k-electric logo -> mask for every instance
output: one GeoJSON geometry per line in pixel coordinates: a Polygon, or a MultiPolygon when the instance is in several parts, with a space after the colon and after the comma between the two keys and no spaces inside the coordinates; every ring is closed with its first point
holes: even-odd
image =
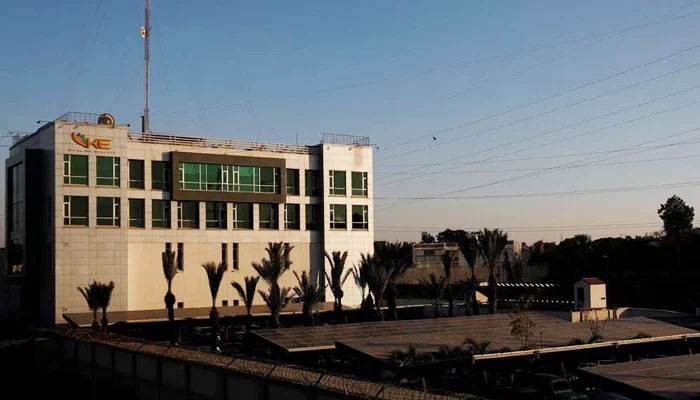
{"type": "Polygon", "coordinates": [[[72,132],[71,135],[73,141],[79,145],[87,149],[91,147],[101,150],[107,150],[111,149],[111,139],[104,139],[100,138],[92,140],[80,133],[72,132]]]}

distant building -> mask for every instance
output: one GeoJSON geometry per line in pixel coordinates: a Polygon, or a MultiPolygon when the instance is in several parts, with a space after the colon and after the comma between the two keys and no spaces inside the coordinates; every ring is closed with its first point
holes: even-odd
{"type": "Polygon", "coordinates": [[[591,277],[593,278],[583,278],[574,284],[574,303],[577,309],[581,310],[590,309],[604,309],[607,307],[606,294],[606,286],[604,282],[598,278],[591,277]]]}
{"type": "MultiPolygon", "coordinates": [[[[62,313],[88,312],[87,304],[76,288],[94,281],[115,282],[110,309],[116,311],[164,308],[165,283],[160,254],[167,249],[178,253],[179,269],[173,289],[180,307],[204,307],[212,305],[202,262],[225,262],[229,265],[217,301],[231,305],[238,303],[238,296],[228,282],[241,281],[248,275],[257,275],[250,263],[263,259],[268,242],[284,242],[295,247],[292,253],[293,271],[309,271],[314,279],[322,279],[327,265],[323,252],[348,251],[347,267],[358,261],[361,253],[373,252],[373,151],[368,138],[326,134],[319,145],[294,145],[226,139],[129,132],[127,125],[116,125],[110,115],[68,113],[12,144],[6,164],[7,182],[6,198],[7,284],[21,288],[21,309],[26,317],[46,327],[62,321],[62,313]]],[[[352,280],[346,281],[344,304],[357,304],[363,299],[352,280]]],[[[293,286],[297,283],[291,271],[283,277],[282,286],[293,286]]]]}

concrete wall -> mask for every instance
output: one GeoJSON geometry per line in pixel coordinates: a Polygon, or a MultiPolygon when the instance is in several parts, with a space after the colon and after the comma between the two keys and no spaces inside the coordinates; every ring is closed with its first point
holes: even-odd
{"type": "Polygon", "coordinates": [[[92,380],[98,385],[133,394],[135,398],[144,399],[166,398],[170,399],[233,400],[242,399],[265,400],[270,399],[301,400],[322,399],[326,400],[379,398],[388,399],[411,398],[448,400],[452,397],[434,395],[382,384],[305,370],[295,367],[234,358],[188,350],[125,342],[118,343],[95,342],[66,337],[60,338],[64,367],[92,380]],[[374,397],[381,392],[381,397],[374,397]]]}

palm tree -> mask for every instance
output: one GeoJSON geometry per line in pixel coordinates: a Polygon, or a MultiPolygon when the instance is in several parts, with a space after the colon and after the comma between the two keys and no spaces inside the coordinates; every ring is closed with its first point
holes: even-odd
{"type": "Polygon", "coordinates": [[[256,291],[256,288],[260,278],[259,276],[257,277],[247,276],[244,278],[245,284],[245,288],[241,286],[239,282],[231,282],[232,286],[235,288],[238,293],[241,300],[243,301],[246,308],[247,317],[246,320],[246,330],[249,332],[252,321],[252,314],[251,312],[256,291]]]}
{"type": "Polygon", "coordinates": [[[305,326],[313,326],[313,308],[322,300],[325,293],[325,285],[320,285],[312,282],[305,271],[302,273],[301,278],[294,270],[294,274],[299,285],[293,289],[297,296],[303,304],[303,308],[304,322],[305,326]]]}
{"type": "Polygon", "coordinates": [[[475,272],[476,261],[478,250],[478,244],[477,237],[472,234],[468,234],[464,239],[459,242],[460,250],[464,256],[471,271],[471,277],[464,281],[465,285],[465,315],[469,315],[478,314],[478,308],[476,298],[476,289],[479,284],[479,282],[475,272]]]}
{"type": "Polygon", "coordinates": [[[326,279],[334,297],[334,312],[338,323],[342,323],[342,298],[344,294],[343,287],[352,270],[349,270],[343,275],[348,252],[333,251],[331,256],[326,251],[325,256],[330,265],[330,276],[327,272],[325,275],[326,279]]]}
{"type": "Polygon", "coordinates": [[[271,316],[271,327],[277,329],[280,325],[280,312],[287,304],[292,296],[289,296],[290,288],[280,288],[279,283],[280,277],[291,267],[290,252],[295,247],[287,245],[282,242],[275,243],[269,242],[266,251],[268,255],[268,259],[262,259],[260,263],[253,262],[252,265],[259,275],[269,286],[268,292],[258,291],[270,310],[271,316]]]}
{"type": "Polygon", "coordinates": [[[176,301],[176,297],[172,292],[172,283],[178,271],[176,260],[176,253],[167,250],[162,253],[162,264],[164,276],[167,282],[167,292],[164,298],[164,300],[168,314],[170,343],[175,343],[174,311],[174,305],[176,301]]]}
{"type": "Polygon", "coordinates": [[[448,316],[453,318],[454,314],[454,294],[452,286],[452,269],[453,257],[448,252],[444,252],[441,257],[442,262],[445,274],[445,289],[444,287],[445,296],[448,301],[448,316]]]}
{"type": "Polygon", "coordinates": [[[97,282],[94,282],[94,289],[95,301],[98,308],[102,309],[103,314],[101,322],[105,334],[108,326],[107,309],[110,303],[112,293],[115,286],[114,282],[110,281],[109,284],[105,284],[97,282]]]}
{"type": "Polygon", "coordinates": [[[388,271],[392,271],[389,277],[389,281],[387,289],[388,316],[390,320],[397,320],[396,295],[396,281],[412,263],[413,244],[406,242],[390,242],[376,247],[376,252],[379,264],[388,271]]]}
{"type": "Polygon", "coordinates": [[[218,264],[212,261],[201,264],[207,275],[212,301],[212,306],[210,312],[210,321],[212,325],[213,334],[212,341],[212,350],[221,351],[218,347],[219,336],[219,315],[216,306],[216,299],[223,276],[227,269],[227,265],[224,261],[218,264]]]}
{"type": "Polygon", "coordinates": [[[98,283],[94,282],[89,285],[83,288],[78,286],[77,290],[82,294],[86,301],[90,310],[92,311],[93,317],[92,328],[96,330],[100,330],[100,325],[97,320],[97,312],[99,308],[97,301],[97,292],[99,289],[97,288],[97,284],[98,283]]]}
{"type": "Polygon", "coordinates": [[[393,267],[387,270],[386,268],[379,264],[377,256],[368,254],[361,254],[360,267],[360,274],[364,274],[367,278],[367,284],[374,301],[376,319],[380,321],[383,320],[383,315],[381,310],[381,306],[384,295],[393,273],[393,267]]]}
{"type": "Polygon", "coordinates": [[[433,305],[434,309],[434,317],[439,319],[440,315],[440,299],[444,291],[447,281],[445,277],[437,278],[435,274],[431,273],[429,276],[430,280],[422,278],[420,280],[420,284],[427,290],[428,294],[434,301],[433,305]]]}
{"type": "Polygon", "coordinates": [[[495,314],[497,307],[497,294],[496,279],[494,273],[496,261],[503,252],[507,242],[507,234],[499,229],[490,230],[485,228],[478,234],[479,251],[483,259],[487,262],[489,269],[489,278],[488,283],[489,287],[488,294],[489,309],[490,313],[495,314]]]}
{"type": "MultiPolygon", "coordinates": [[[[355,266],[351,269],[354,282],[360,288],[362,299],[360,307],[361,320],[370,320],[374,306],[371,294],[367,293],[367,289],[369,284],[369,278],[370,280],[369,272],[366,267],[362,267],[363,263],[359,265],[361,267],[355,266]]],[[[361,253],[361,257],[365,257],[365,255],[361,253]]]]}

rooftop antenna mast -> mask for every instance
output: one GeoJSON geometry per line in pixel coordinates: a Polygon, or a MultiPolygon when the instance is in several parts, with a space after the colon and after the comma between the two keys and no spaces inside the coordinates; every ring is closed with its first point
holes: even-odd
{"type": "Polygon", "coordinates": [[[150,132],[150,125],[149,116],[150,112],[149,107],[149,75],[150,53],[150,11],[149,0],[145,0],[145,24],[141,28],[141,35],[144,40],[144,110],[142,118],[142,132],[146,133],[150,132]]]}

